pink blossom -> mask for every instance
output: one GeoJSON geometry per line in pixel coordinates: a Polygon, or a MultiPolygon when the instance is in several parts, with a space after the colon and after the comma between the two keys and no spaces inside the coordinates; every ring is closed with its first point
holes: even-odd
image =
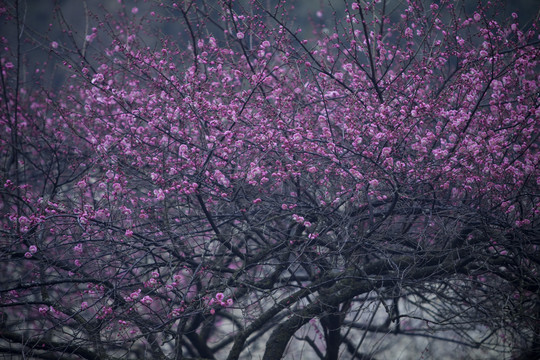
{"type": "Polygon", "coordinates": [[[293,214],[292,217],[294,221],[298,223],[303,224],[305,219],[301,216],[296,214],[293,214]]]}
{"type": "Polygon", "coordinates": [[[359,4],[355,2],[354,1],[351,5],[351,8],[354,10],[359,10],[359,4]]]}
{"type": "Polygon", "coordinates": [[[216,297],[217,300],[221,302],[224,298],[224,294],[222,293],[217,293],[215,297],[216,297]]]}
{"type": "Polygon", "coordinates": [[[137,7],[133,7],[131,10],[132,14],[137,14],[139,10],[137,7]]]}
{"type": "Polygon", "coordinates": [[[83,251],[83,245],[80,243],[73,247],[74,252],[79,253],[77,254],[81,254],[83,251]]]}
{"type": "Polygon", "coordinates": [[[40,306],[39,309],[40,314],[44,315],[49,311],[49,307],[45,306],[40,306]]]}
{"type": "Polygon", "coordinates": [[[225,187],[229,187],[230,183],[229,179],[219,170],[215,170],[214,175],[214,176],[219,184],[225,187]]]}
{"type": "Polygon", "coordinates": [[[87,302],[85,301],[84,300],[81,304],[81,309],[84,310],[88,308],[89,307],[87,302]]]}
{"type": "Polygon", "coordinates": [[[53,49],[57,49],[58,47],[58,43],[56,41],[52,41],[51,44],[50,44],[53,49]]]}
{"type": "Polygon", "coordinates": [[[27,258],[31,258],[32,257],[32,253],[28,252],[26,252],[24,256],[27,258]]]}
{"type": "Polygon", "coordinates": [[[184,158],[187,157],[188,153],[188,149],[187,145],[183,144],[179,146],[179,150],[178,152],[179,156],[184,158]]]}
{"type": "Polygon", "coordinates": [[[36,246],[35,245],[31,245],[29,248],[29,252],[33,254],[35,254],[38,250],[36,246]]]}
{"type": "Polygon", "coordinates": [[[354,169],[351,169],[349,170],[352,175],[357,179],[362,180],[364,177],[363,176],[358,170],[354,169]]]}
{"type": "Polygon", "coordinates": [[[97,34],[95,33],[91,33],[93,34],[88,35],[85,37],[86,41],[91,43],[97,36],[97,34]]]}
{"type": "Polygon", "coordinates": [[[153,192],[157,199],[157,200],[162,201],[165,199],[165,194],[163,190],[161,189],[155,189],[153,192]]]}
{"type": "Polygon", "coordinates": [[[153,299],[149,296],[144,296],[141,300],[142,303],[146,305],[149,305],[153,303],[153,299]]]}
{"type": "Polygon", "coordinates": [[[239,39],[243,39],[244,37],[244,33],[242,32],[238,32],[237,34],[237,38],[239,39]]]}
{"type": "Polygon", "coordinates": [[[406,28],[404,33],[405,37],[410,38],[413,36],[413,32],[411,28],[408,27],[406,28]]]}

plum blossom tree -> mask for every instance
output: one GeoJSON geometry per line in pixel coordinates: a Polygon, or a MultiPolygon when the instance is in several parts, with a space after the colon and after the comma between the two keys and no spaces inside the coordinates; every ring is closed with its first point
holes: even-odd
{"type": "Polygon", "coordinates": [[[75,32],[57,7],[56,24],[63,30],[58,39],[35,31],[26,23],[22,3],[7,1],[0,10],[6,33],[1,40],[1,125],[0,354],[39,359],[118,359],[251,358],[276,359],[290,357],[371,359],[400,344],[400,339],[425,338],[495,352],[503,357],[534,358],[540,354],[540,265],[539,40],[538,23],[520,24],[517,13],[506,19],[495,16],[498,7],[485,2],[473,8],[457,1],[346,1],[328,23],[315,23],[310,37],[293,24],[286,1],[269,8],[256,1],[189,1],[123,5],[116,16],[88,12],[86,33],[75,32]],[[51,84],[49,68],[55,58],[66,77],[60,89],[51,84]],[[28,53],[41,50],[49,56],[48,64],[32,65],[28,53]]]}

